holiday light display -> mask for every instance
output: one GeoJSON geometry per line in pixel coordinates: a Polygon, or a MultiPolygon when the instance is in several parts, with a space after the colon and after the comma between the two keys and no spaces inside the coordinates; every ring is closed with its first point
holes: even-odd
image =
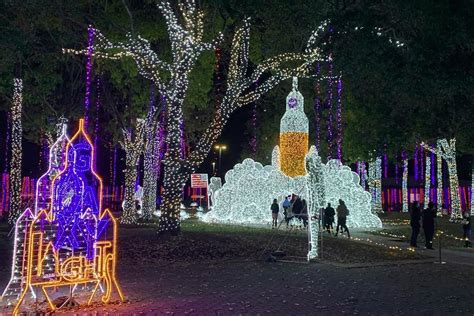
{"type": "Polygon", "coordinates": [[[408,212],[408,190],[407,186],[408,176],[408,160],[405,152],[402,152],[402,161],[403,165],[402,174],[402,196],[403,194],[402,211],[404,212],[408,212]]]}
{"type": "Polygon", "coordinates": [[[306,158],[306,164],[308,177],[307,181],[308,193],[308,212],[309,238],[310,244],[307,256],[308,260],[309,261],[318,257],[319,216],[320,210],[321,208],[326,206],[325,200],[325,196],[324,173],[323,174],[321,159],[317,153],[315,146],[311,146],[310,150],[306,158]]]}
{"type": "Polygon", "coordinates": [[[208,195],[212,206],[214,206],[215,202],[215,195],[218,190],[222,187],[222,181],[220,177],[211,177],[210,182],[208,188],[208,195]]]}
{"type": "MultiPolygon", "coordinates": [[[[280,201],[290,194],[295,194],[314,202],[309,208],[312,213],[317,212],[311,207],[318,207],[320,203],[330,202],[334,205],[338,204],[339,199],[343,199],[352,213],[347,222],[353,227],[381,227],[381,220],[371,212],[370,195],[359,184],[359,176],[341,163],[339,159],[331,160],[326,164],[321,164],[321,160],[317,153],[316,147],[312,146],[309,151],[305,152],[302,163],[304,171],[299,171],[295,177],[288,174],[295,174],[294,169],[285,168],[284,159],[294,162],[300,160],[302,151],[298,144],[286,142],[285,138],[280,137],[280,145],[274,147],[272,154],[272,165],[264,166],[250,159],[245,159],[242,163],[237,165],[225,175],[225,184],[215,194],[213,210],[203,216],[203,220],[210,222],[218,222],[240,224],[264,224],[272,222],[268,212],[269,206],[275,198],[280,201]],[[297,149],[291,150],[285,148],[291,145],[297,149]],[[313,170],[313,175],[307,175],[307,170],[313,170]],[[317,182],[317,187],[312,186],[317,182]],[[318,161],[319,165],[314,165],[318,161]],[[311,161],[310,165],[306,164],[311,161]]],[[[308,121],[302,108],[303,97],[297,90],[297,80],[293,79],[293,88],[286,99],[286,111],[281,121],[280,134],[302,131],[307,133],[308,121]]],[[[381,162],[379,157],[377,166],[381,169],[381,162]]],[[[310,227],[314,232],[315,227],[310,227]]]]}
{"type": "Polygon", "coordinates": [[[157,148],[159,145],[159,139],[157,138],[160,127],[157,126],[157,122],[154,117],[158,111],[154,103],[154,90],[151,88],[150,97],[150,109],[146,117],[145,136],[144,165],[143,188],[143,202],[142,215],[145,220],[150,220],[153,213],[156,209],[157,175],[156,164],[159,158],[159,154],[155,156],[157,148]]]}
{"type": "MultiPolygon", "coordinates": [[[[117,223],[109,210],[102,210],[102,181],[94,169],[94,147],[84,129],[84,120],[80,120],[78,132],[69,141],[63,133],[51,150],[50,158],[63,160],[51,162],[48,171],[63,167],[54,177],[51,182],[51,204],[49,209],[42,209],[36,214],[28,209],[16,220],[14,249],[11,278],[1,298],[14,307],[12,314],[17,315],[32,308],[37,310],[38,296],[43,295],[46,303],[53,312],[58,307],[51,296],[64,294],[63,288],[69,288],[69,300],[78,293],[82,293],[89,305],[96,295],[97,290],[102,291],[101,300],[105,303],[109,302],[114,288],[121,300],[125,299],[116,279],[116,253],[117,223]],[[29,292],[35,300],[35,305],[26,305],[29,292]],[[56,154],[64,149],[64,155],[56,154]],[[59,144],[67,143],[65,149],[59,144]]],[[[45,205],[35,201],[38,207],[45,205]]]]}
{"type": "Polygon", "coordinates": [[[382,211],[381,188],[382,166],[382,160],[379,156],[369,162],[368,179],[369,189],[372,199],[372,208],[374,212],[378,212],[382,211]]]}
{"type": "Polygon", "coordinates": [[[443,205],[442,201],[443,187],[443,176],[442,167],[443,169],[442,163],[442,159],[441,155],[437,154],[436,156],[437,162],[437,207],[438,213],[442,213],[441,212],[443,205]]]}
{"type": "Polygon", "coordinates": [[[14,81],[14,88],[11,111],[11,152],[9,185],[10,195],[9,215],[8,220],[9,223],[14,223],[21,213],[21,203],[22,181],[21,171],[22,161],[22,124],[21,120],[22,108],[22,103],[23,95],[22,97],[23,84],[21,79],[15,78],[14,81]]]}
{"type": "Polygon", "coordinates": [[[328,96],[327,101],[328,114],[327,129],[327,138],[328,150],[327,159],[329,160],[334,158],[333,147],[333,133],[334,135],[333,128],[333,123],[334,119],[333,110],[333,84],[334,80],[333,75],[333,62],[332,55],[330,53],[328,63],[328,87],[327,92],[328,96]]]}
{"type": "Polygon", "coordinates": [[[125,189],[125,195],[123,205],[123,213],[120,221],[125,224],[136,224],[138,217],[134,199],[135,189],[135,184],[137,176],[137,166],[140,157],[143,152],[145,127],[145,120],[141,119],[137,119],[137,122],[134,135],[133,136],[131,130],[125,129],[122,130],[123,136],[123,141],[121,144],[126,153],[125,189]]]}
{"type": "Polygon", "coordinates": [[[89,117],[90,105],[91,85],[91,81],[92,67],[93,63],[92,60],[94,48],[93,44],[94,38],[94,29],[89,26],[88,29],[88,39],[87,54],[86,77],[86,87],[84,99],[84,112],[85,126],[88,127],[89,117]]]}
{"type": "MultiPolygon", "coordinates": [[[[246,18],[241,25],[236,28],[231,46],[229,67],[227,73],[225,94],[209,126],[197,141],[194,149],[186,159],[181,159],[180,125],[183,120],[183,102],[187,95],[190,72],[194,67],[198,58],[204,51],[217,49],[224,36],[220,33],[216,39],[208,42],[203,41],[204,29],[204,13],[196,8],[195,0],[185,0],[178,5],[180,17],[173,11],[171,4],[167,1],[162,1],[158,6],[165,19],[171,43],[172,63],[165,62],[152,50],[150,42],[139,36],[128,34],[126,42],[112,43],[100,31],[95,29],[94,57],[116,59],[130,56],[137,64],[140,74],[153,82],[157,91],[167,99],[167,114],[166,118],[167,134],[167,153],[163,162],[164,170],[162,214],[160,222],[160,231],[176,231],[180,229],[179,210],[182,189],[190,175],[201,165],[219,136],[232,113],[238,108],[254,102],[281,82],[294,76],[303,77],[311,77],[310,66],[319,60],[324,60],[317,45],[327,26],[325,22],[313,32],[308,41],[303,53],[285,53],[267,59],[255,66],[253,71],[249,71],[249,45],[250,23],[246,18]],[[254,89],[256,81],[259,85],[254,89]],[[160,75],[167,72],[165,76],[160,75]]],[[[80,51],[65,49],[64,53],[87,54],[87,50],[80,51]]]]}
{"type": "Polygon", "coordinates": [[[36,193],[34,213],[36,216],[40,210],[49,210],[51,206],[51,197],[52,181],[64,168],[66,146],[71,143],[67,135],[67,125],[60,123],[61,131],[56,141],[51,147],[49,153],[49,163],[48,170],[38,179],[36,187],[36,193]]]}
{"type": "Polygon", "coordinates": [[[457,173],[456,152],[456,139],[452,138],[449,142],[445,139],[439,139],[437,142],[437,148],[435,149],[424,143],[420,144],[427,150],[433,152],[438,155],[446,161],[448,167],[449,183],[450,187],[451,209],[452,207],[451,218],[452,220],[456,220],[462,218],[462,212],[459,193],[459,182],[457,173]]]}
{"type": "Polygon", "coordinates": [[[428,157],[426,157],[425,162],[426,163],[425,170],[425,179],[424,198],[424,205],[427,206],[430,201],[430,195],[431,177],[430,179],[431,171],[431,165],[430,158],[428,157]]]}
{"type": "Polygon", "coordinates": [[[342,144],[343,140],[342,119],[342,78],[340,75],[337,81],[337,97],[338,95],[337,102],[336,120],[337,128],[337,159],[342,160],[342,144]]]}
{"type": "Polygon", "coordinates": [[[277,144],[273,149],[272,151],[271,164],[274,167],[278,169],[282,168],[281,167],[280,162],[280,152],[279,147],[277,144]]]}
{"type": "Polygon", "coordinates": [[[474,168],[473,166],[471,173],[471,183],[470,200],[470,215],[473,216],[474,216],[474,204],[473,200],[474,196],[474,168]]]}
{"type": "Polygon", "coordinates": [[[292,90],[288,95],[286,101],[286,110],[280,122],[280,143],[279,148],[280,154],[279,159],[281,171],[288,176],[292,177],[306,175],[305,164],[305,157],[308,152],[309,134],[309,125],[308,120],[304,112],[304,99],[302,95],[298,90],[298,81],[294,76],[292,90]]]}
{"type": "MultiPolygon", "coordinates": [[[[274,198],[280,201],[293,192],[305,199],[309,199],[308,191],[307,176],[303,176],[291,178],[287,176],[273,166],[264,166],[247,157],[241,164],[237,164],[234,168],[226,173],[225,177],[226,181],[220,190],[215,193],[215,204],[212,210],[203,216],[204,221],[211,222],[248,225],[249,224],[271,224],[272,219],[269,213],[269,208],[274,198]]],[[[332,160],[325,164],[320,164],[324,175],[325,201],[338,206],[338,199],[343,199],[350,210],[350,215],[347,220],[349,226],[362,228],[371,227],[382,227],[380,219],[371,212],[370,195],[360,186],[358,175],[351,171],[349,167],[343,165],[337,160],[332,160]]]]}

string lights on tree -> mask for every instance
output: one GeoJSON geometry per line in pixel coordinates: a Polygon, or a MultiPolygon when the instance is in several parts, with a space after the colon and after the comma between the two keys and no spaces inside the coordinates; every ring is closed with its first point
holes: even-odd
{"type": "Polygon", "coordinates": [[[22,213],[21,206],[22,178],[21,172],[22,160],[22,123],[21,119],[22,111],[22,98],[23,84],[21,79],[15,78],[14,81],[14,87],[11,111],[11,149],[10,172],[10,202],[8,222],[12,225],[22,213]]]}
{"type": "Polygon", "coordinates": [[[450,190],[451,206],[452,210],[451,215],[451,220],[456,220],[462,218],[462,212],[459,193],[459,183],[457,171],[456,154],[456,139],[452,138],[449,142],[445,139],[440,139],[437,141],[437,145],[436,149],[431,148],[430,146],[424,143],[421,144],[425,149],[435,153],[437,155],[438,155],[446,161],[448,168],[450,190]]]}
{"type": "Polygon", "coordinates": [[[430,195],[431,177],[430,179],[431,171],[431,164],[430,159],[427,155],[425,162],[426,163],[425,170],[425,179],[424,198],[424,203],[425,207],[427,206],[430,201],[430,195]]]}
{"type": "Polygon", "coordinates": [[[408,212],[408,190],[407,186],[408,176],[408,160],[405,151],[403,151],[402,154],[402,165],[403,163],[402,170],[402,200],[403,198],[402,207],[402,211],[404,212],[408,212]]]}
{"type": "Polygon", "coordinates": [[[381,157],[377,156],[376,158],[369,161],[368,180],[369,189],[372,199],[372,208],[374,212],[382,212],[381,187],[382,165],[382,161],[381,157]]]}
{"type": "Polygon", "coordinates": [[[159,112],[154,103],[155,96],[153,88],[151,89],[150,98],[150,109],[146,117],[145,132],[144,166],[143,187],[143,205],[142,212],[144,220],[150,220],[156,209],[157,175],[156,164],[159,158],[159,155],[155,155],[157,146],[159,146],[159,140],[156,135],[159,131],[158,121],[154,119],[159,112]]]}
{"type": "Polygon", "coordinates": [[[443,194],[443,168],[442,159],[441,155],[437,154],[436,153],[437,165],[437,205],[438,213],[442,213],[441,212],[443,206],[443,202],[442,198],[443,194]]]}
{"type": "MultiPolygon", "coordinates": [[[[186,0],[178,4],[180,17],[173,11],[170,1],[162,1],[158,6],[165,19],[171,43],[172,63],[165,62],[152,50],[150,42],[139,36],[128,34],[126,42],[112,43],[98,30],[94,29],[95,39],[93,55],[99,58],[117,59],[130,56],[137,64],[140,74],[153,82],[158,93],[166,97],[167,103],[166,125],[167,129],[167,152],[163,160],[164,170],[164,189],[160,223],[160,231],[176,232],[180,230],[180,204],[182,189],[189,177],[204,161],[222,131],[230,116],[236,109],[254,102],[281,82],[294,76],[301,77],[310,77],[315,75],[310,73],[311,65],[320,60],[326,61],[317,45],[322,33],[326,30],[327,22],[325,22],[313,32],[308,41],[303,53],[285,53],[266,59],[255,67],[253,72],[248,72],[250,21],[247,17],[235,31],[231,46],[225,93],[219,106],[210,124],[197,142],[195,147],[185,159],[181,159],[180,132],[180,124],[183,120],[183,103],[187,95],[190,73],[200,55],[205,51],[217,49],[224,38],[221,33],[213,40],[208,42],[204,41],[204,13],[196,8],[195,0],[186,0]],[[258,88],[252,89],[258,81],[258,88]]],[[[87,50],[79,51],[65,49],[64,53],[87,54],[87,50]]]]}
{"type": "Polygon", "coordinates": [[[134,136],[130,129],[122,129],[123,139],[122,146],[126,153],[125,187],[125,195],[123,205],[123,212],[121,222],[125,224],[133,224],[137,223],[138,216],[134,201],[135,189],[135,183],[137,176],[137,166],[140,157],[143,152],[145,128],[145,120],[141,119],[137,119],[134,136]]]}

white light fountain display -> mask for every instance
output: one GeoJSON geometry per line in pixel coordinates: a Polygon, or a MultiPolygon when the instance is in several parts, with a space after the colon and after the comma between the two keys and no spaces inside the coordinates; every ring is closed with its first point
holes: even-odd
{"type": "Polygon", "coordinates": [[[348,167],[343,165],[339,160],[330,160],[325,164],[321,162],[323,181],[318,181],[324,188],[313,188],[315,182],[305,171],[313,169],[306,166],[306,161],[321,161],[314,146],[308,150],[308,137],[306,137],[308,121],[304,113],[304,99],[297,87],[297,78],[293,79],[293,88],[287,98],[286,111],[282,119],[281,126],[285,127],[284,131],[280,131],[280,146],[275,146],[272,155],[272,165],[264,165],[249,158],[238,164],[225,174],[225,182],[220,189],[214,192],[213,197],[214,204],[211,211],[202,216],[204,222],[249,225],[271,225],[272,220],[270,205],[275,198],[280,202],[288,195],[295,194],[308,201],[308,210],[315,209],[310,203],[317,203],[318,208],[325,207],[328,202],[335,208],[339,203],[339,199],[344,200],[350,212],[347,221],[348,226],[354,228],[377,228],[382,227],[382,221],[371,211],[371,196],[359,183],[359,176],[348,167]],[[307,194],[316,191],[324,192],[324,200],[316,200],[307,194]],[[293,146],[289,138],[296,137],[295,141],[307,143],[293,146]],[[299,121],[291,123],[284,121],[293,118],[299,121]],[[282,133],[285,136],[282,143],[282,133]],[[288,128],[295,127],[294,131],[288,128]],[[293,110],[297,115],[292,115],[293,110]],[[301,150],[305,151],[302,155],[301,150]]]}

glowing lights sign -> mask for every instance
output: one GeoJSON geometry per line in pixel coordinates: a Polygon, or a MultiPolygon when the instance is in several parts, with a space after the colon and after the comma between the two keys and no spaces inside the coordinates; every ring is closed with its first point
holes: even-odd
{"type": "Polygon", "coordinates": [[[124,299],[123,295],[116,279],[116,265],[117,251],[116,247],[117,231],[117,222],[109,210],[102,210],[102,181],[94,169],[94,146],[84,130],[84,120],[80,120],[78,131],[69,142],[64,129],[61,136],[51,149],[50,159],[63,158],[63,163],[51,162],[48,171],[42,178],[46,179],[56,172],[51,182],[50,209],[41,208],[48,203],[44,196],[38,195],[36,203],[37,211],[33,212],[27,209],[17,221],[15,228],[15,243],[11,279],[1,297],[10,305],[14,305],[13,314],[17,315],[22,311],[27,311],[29,307],[27,301],[29,293],[36,301],[39,294],[44,297],[51,310],[57,309],[52,295],[67,286],[70,298],[86,297],[86,301],[89,305],[100,290],[102,303],[110,302],[114,288],[120,299],[124,299]],[[67,143],[65,147],[59,144],[67,143]]]}

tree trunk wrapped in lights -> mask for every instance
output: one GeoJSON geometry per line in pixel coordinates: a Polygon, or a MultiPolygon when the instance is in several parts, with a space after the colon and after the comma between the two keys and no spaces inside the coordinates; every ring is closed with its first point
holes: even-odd
{"type": "Polygon", "coordinates": [[[145,120],[138,118],[134,136],[130,130],[123,129],[123,135],[124,139],[122,145],[126,153],[125,187],[125,195],[123,205],[123,212],[121,222],[125,224],[136,224],[138,217],[134,199],[135,191],[135,183],[137,176],[137,166],[140,156],[143,152],[145,123],[145,120]]]}
{"type": "MultiPolygon", "coordinates": [[[[428,144],[422,143],[423,147],[439,156],[446,161],[448,168],[449,183],[450,189],[451,206],[452,210],[451,215],[451,220],[454,220],[462,218],[462,214],[459,191],[459,182],[457,173],[456,152],[456,146],[455,148],[456,139],[452,138],[449,142],[445,139],[441,139],[437,141],[437,148],[435,149],[431,148],[428,144]]],[[[442,179],[437,179],[440,181],[442,179]]]]}
{"type": "Polygon", "coordinates": [[[403,165],[402,176],[402,212],[408,212],[408,189],[407,185],[408,179],[408,160],[405,153],[403,153],[402,156],[403,165]]]}
{"type": "Polygon", "coordinates": [[[473,164],[471,174],[471,193],[470,198],[471,203],[470,208],[470,215],[473,216],[474,216],[474,204],[473,200],[474,196],[474,161],[472,162],[473,164]]]}
{"type": "Polygon", "coordinates": [[[10,172],[10,201],[8,222],[12,225],[22,213],[21,206],[22,177],[21,175],[22,155],[22,124],[21,120],[22,108],[22,96],[23,84],[21,79],[15,78],[14,81],[14,91],[11,110],[11,149],[10,172]]]}
{"type": "MultiPolygon", "coordinates": [[[[95,29],[96,41],[94,45],[94,57],[116,59],[129,56],[134,59],[142,75],[153,82],[158,93],[165,97],[167,102],[167,114],[166,119],[167,133],[166,137],[167,151],[163,160],[164,170],[164,191],[161,212],[160,231],[176,232],[180,230],[179,216],[182,189],[189,177],[201,164],[207,156],[222,131],[230,116],[236,109],[254,102],[281,82],[292,77],[314,77],[311,67],[315,62],[328,59],[322,57],[317,44],[327,26],[325,22],[313,32],[308,41],[304,53],[285,53],[265,60],[249,74],[248,64],[249,60],[249,40],[250,26],[249,19],[245,19],[235,32],[231,47],[229,68],[227,72],[226,92],[210,124],[187,157],[181,158],[181,140],[180,125],[183,120],[183,104],[188,88],[189,74],[195,66],[198,58],[204,51],[216,49],[224,39],[221,33],[213,41],[207,42],[203,41],[204,30],[203,23],[204,13],[196,8],[195,0],[187,0],[179,3],[179,18],[168,1],[162,1],[158,6],[165,18],[171,44],[172,62],[168,63],[160,59],[147,40],[128,33],[126,42],[112,43],[101,34],[99,30],[95,29]]],[[[65,48],[64,53],[87,54],[87,50],[77,51],[65,48]]]]}
{"type": "Polygon", "coordinates": [[[369,190],[371,194],[372,198],[372,210],[377,213],[382,211],[381,190],[382,161],[381,157],[377,157],[369,162],[369,168],[368,172],[369,176],[368,182],[369,186],[369,190]]]}
{"type": "Polygon", "coordinates": [[[144,220],[150,220],[153,214],[156,210],[156,206],[157,178],[158,174],[156,170],[156,165],[159,157],[155,156],[156,148],[159,144],[156,134],[159,130],[157,122],[159,121],[154,118],[157,112],[157,110],[153,105],[147,116],[145,130],[145,145],[144,158],[143,197],[143,207],[142,212],[144,220]]]}
{"type": "Polygon", "coordinates": [[[431,162],[429,157],[427,155],[425,158],[425,183],[424,202],[424,206],[427,207],[427,206],[430,201],[430,195],[431,175],[431,162]]]}

